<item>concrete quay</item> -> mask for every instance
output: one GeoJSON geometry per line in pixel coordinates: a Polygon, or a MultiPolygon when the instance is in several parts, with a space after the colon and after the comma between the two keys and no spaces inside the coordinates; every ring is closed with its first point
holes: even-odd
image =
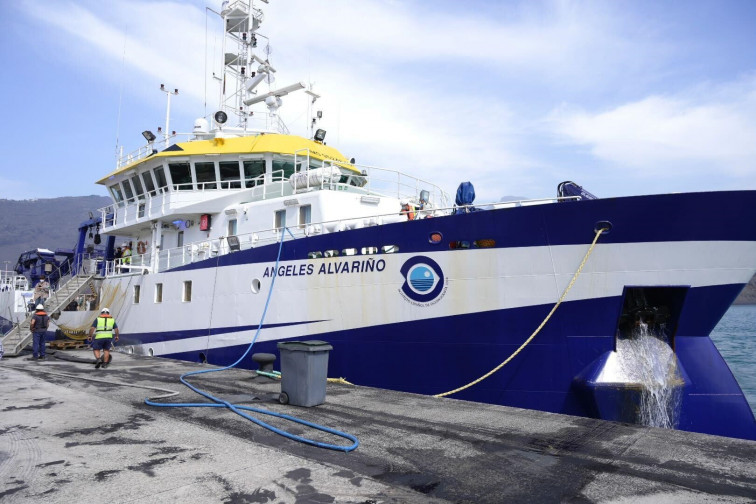
{"type": "MultiPolygon", "coordinates": [[[[146,405],[143,399],[162,395],[168,390],[180,392],[164,402],[209,402],[179,382],[181,373],[208,367],[174,360],[116,354],[108,369],[95,369],[90,350],[57,351],[41,363],[20,358],[0,360],[0,502],[5,503],[167,503],[477,503],[691,503],[756,502],[756,442],[652,428],[341,384],[328,384],[325,405],[307,408],[278,404],[280,382],[239,369],[188,378],[193,385],[232,402],[296,416],[358,437],[360,446],[347,453],[318,448],[285,438],[242,418],[226,408],[158,408],[146,405]]],[[[332,444],[349,445],[347,440],[262,414],[261,419],[281,429],[332,444]]]]}

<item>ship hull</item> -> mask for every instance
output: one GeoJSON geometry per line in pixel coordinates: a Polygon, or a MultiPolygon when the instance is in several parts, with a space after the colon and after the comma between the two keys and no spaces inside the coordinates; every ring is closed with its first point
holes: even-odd
{"type": "MultiPolygon", "coordinates": [[[[556,312],[521,353],[493,376],[451,397],[560,413],[626,420],[605,412],[628,397],[620,385],[611,391],[593,389],[589,374],[615,348],[627,296],[642,291],[671,314],[666,329],[683,381],[677,429],[756,440],[756,421],[735,379],[708,336],[756,269],[756,191],[739,191],[618,198],[498,209],[330,233],[284,242],[279,256],[279,244],[247,249],[156,274],[107,278],[103,284],[102,299],[111,299],[126,351],[227,365],[240,357],[254,337],[273,283],[268,311],[253,352],[276,352],[276,342],[293,339],[322,339],[332,344],[328,376],[341,376],[357,384],[428,394],[443,393],[472,381],[504,361],[538,328],[570,283],[598,229],[605,228],[582,271],[556,312]],[[355,255],[328,257],[315,256],[345,249],[355,255]],[[160,302],[153,294],[160,283],[160,302]]],[[[241,365],[255,367],[248,357],[241,365]]]]}

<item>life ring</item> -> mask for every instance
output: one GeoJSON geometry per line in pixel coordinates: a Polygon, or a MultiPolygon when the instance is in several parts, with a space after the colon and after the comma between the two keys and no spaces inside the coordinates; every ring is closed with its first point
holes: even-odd
{"type": "Polygon", "coordinates": [[[401,214],[407,215],[409,221],[410,220],[414,220],[415,218],[415,213],[408,204],[402,204],[402,209],[401,214]]]}
{"type": "Polygon", "coordinates": [[[141,255],[146,253],[147,247],[147,242],[141,241],[139,241],[137,245],[137,252],[141,255]]]}

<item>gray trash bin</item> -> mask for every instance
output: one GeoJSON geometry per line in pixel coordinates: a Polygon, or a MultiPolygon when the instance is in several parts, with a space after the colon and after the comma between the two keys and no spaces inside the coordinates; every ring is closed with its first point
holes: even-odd
{"type": "Polygon", "coordinates": [[[283,404],[309,407],[325,403],[329,351],[333,348],[328,342],[316,340],[308,341],[291,341],[279,342],[277,346],[280,352],[281,374],[281,393],[278,400],[283,404]]]}

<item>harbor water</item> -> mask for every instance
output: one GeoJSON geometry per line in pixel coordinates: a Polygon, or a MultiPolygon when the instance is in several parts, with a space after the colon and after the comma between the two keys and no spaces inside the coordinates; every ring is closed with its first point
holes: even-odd
{"type": "Polygon", "coordinates": [[[752,410],[756,413],[756,305],[736,305],[731,307],[711,334],[711,338],[729,366],[748,400],[752,410]]]}

